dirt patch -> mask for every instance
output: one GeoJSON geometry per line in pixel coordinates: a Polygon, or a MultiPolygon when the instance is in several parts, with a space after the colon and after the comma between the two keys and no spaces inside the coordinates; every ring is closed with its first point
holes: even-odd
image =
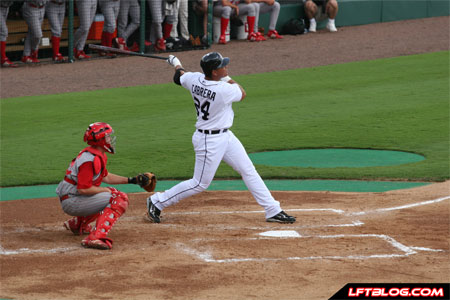
{"type": "MultiPolygon", "coordinates": [[[[297,217],[295,225],[266,224],[263,212],[248,192],[206,192],[182,201],[164,211],[163,224],[150,224],[143,220],[146,194],[130,194],[130,208],[112,229],[110,237],[115,241],[113,251],[86,250],[80,246],[81,237],[72,235],[62,227],[62,222],[69,217],[62,212],[57,198],[0,202],[1,216],[0,272],[1,278],[0,297],[14,299],[269,299],[327,299],[348,282],[448,282],[449,246],[449,199],[450,181],[418,188],[381,193],[274,192],[284,209],[297,217]],[[293,230],[300,236],[293,238],[262,237],[263,231],[293,230]]],[[[230,75],[255,73],[447,50],[449,46],[449,17],[444,17],[343,28],[336,34],[322,32],[261,43],[234,41],[225,46],[215,45],[210,50],[176,53],[187,70],[199,70],[199,57],[209,51],[219,51],[231,58],[230,75]]],[[[97,59],[87,62],[59,65],[46,64],[1,71],[1,98],[43,94],[48,94],[170,82],[173,72],[164,62],[148,59],[129,57],[117,59],[97,59]]]]}

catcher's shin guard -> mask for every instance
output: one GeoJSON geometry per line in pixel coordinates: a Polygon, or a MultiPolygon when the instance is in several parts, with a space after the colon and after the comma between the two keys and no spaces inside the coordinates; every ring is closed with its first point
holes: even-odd
{"type": "Polygon", "coordinates": [[[74,217],[64,222],[64,227],[68,230],[72,231],[73,234],[77,235],[88,234],[90,233],[92,229],[90,225],[100,214],[96,214],[89,216],[85,217],[77,216],[79,217],[74,217]]]}
{"type": "Polygon", "coordinates": [[[112,248],[112,240],[106,237],[109,232],[115,223],[125,212],[128,206],[129,201],[126,194],[118,191],[113,191],[110,201],[110,205],[105,208],[97,219],[96,226],[95,230],[92,230],[88,237],[85,238],[82,242],[82,246],[89,248],[94,248],[98,249],[107,250],[112,248]]]}

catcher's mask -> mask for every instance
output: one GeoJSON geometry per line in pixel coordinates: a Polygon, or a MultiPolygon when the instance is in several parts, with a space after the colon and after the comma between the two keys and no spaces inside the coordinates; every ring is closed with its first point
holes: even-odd
{"type": "Polygon", "coordinates": [[[86,131],[84,135],[84,142],[87,142],[88,145],[94,146],[98,146],[104,148],[108,152],[114,154],[115,152],[115,148],[116,136],[114,136],[114,131],[110,125],[106,123],[102,122],[95,122],[97,123],[90,124],[86,131]]]}
{"type": "Polygon", "coordinates": [[[230,61],[231,60],[227,57],[224,58],[220,53],[216,52],[210,52],[203,56],[200,63],[202,69],[206,77],[211,77],[212,73],[212,71],[217,69],[222,68],[228,65],[230,61]]]}

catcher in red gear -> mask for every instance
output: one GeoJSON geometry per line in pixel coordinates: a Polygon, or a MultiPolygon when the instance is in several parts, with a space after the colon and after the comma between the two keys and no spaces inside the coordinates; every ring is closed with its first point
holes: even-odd
{"type": "Polygon", "coordinates": [[[71,162],[64,178],[57,187],[56,192],[59,197],[63,211],[74,217],[64,222],[64,227],[77,235],[88,234],[80,243],[85,247],[107,250],[112,248],[113,241],[107,236],[112,227],[127,209],[129,201],[127,195],[112,187],[104,187],[100,186],[102,182],[113,185],[130,183],[138,184],[146,190],[153,191],[156,184],[156,177],[151,173],[140,174],[135,177],[125,177],[108,172],[107,167],[107,153],[115,154],[115,140],[114,131],[109,124],[101,122],[90,124],[84,135],[84,140],[89,146],[83,149],[71,162]],[[96,221],[95,227],[91,227],[90,223],[96,221]]]}

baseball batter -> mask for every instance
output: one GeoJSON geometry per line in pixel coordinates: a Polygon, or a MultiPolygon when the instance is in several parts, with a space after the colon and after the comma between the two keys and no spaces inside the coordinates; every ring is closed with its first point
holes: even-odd
{"type": "Polygon", "coordinates": [[[22,10],[22,15],[28,26],[28,31],[25,39],[23,55],[22,62],[27,63],[39,63],[38,56],[38,50],[39,44],[43,35],[42,32],[42,23],[44,19],[45,11],[45,5],[48,0],[27,0],[23,3],[22,10]]]}
{"type": "Polygon", "coordinates": [[[224,161],[241,175],[246,185],[258,203],[264,208],[266,222],[293,223],[297,220],[280,209],[280,203],[275,200],[259,175],[241,143],[230,129],[233,123],[234,115],[232,104],[243,100],[246,94],[243,88],[228,76],[227,66],[230,58],[224,58],[218,52],[212,52],[203,56],[200,63],[203,73],[195,72],[187,72],[183,69],[179,59],[170,54],[168,62],[175,67],[174,82],[186,88],[191,94],[197,115],[196,129],[192,137],[192,141],[195,152],[195,166],[193,178],[180,183],[162,193],[158,192],[147,199],[147,217],[149,221],[159,223],[161,211],[183,199],[201,192],[207,189],[213,179],[220,162],[224,161]]]}
{"type": "Polygon", "coordinates": [[[53,54],[52,58],[54,62],[58,63],[66,61],[60,52],[60,44],[62,29],[64,23],[65,13],[65,4],[66,0],[51,0],[47,2],[45,10],[50,27],[52,35],[51,38],[53,54]]]}
{"type": "Polygon", "coordinates": [[[59,197],[63,211],[73,217],[64,223],[64,227],[77,235],[90,234],[81,242],[84,247],[106,250],[112,248],[112,240],[107,235],[115,223],[125,212],[128,206],[128,198],[126,194],[111,187],[100,187],[101,182],[112,184],[124,184],[129,183],[138,184],[142,187],[149,185],[149,177],[141,174],[135,177],[128,178],[111,173],[106,169],[107,161],[106,153],[115,154],[115,140],[114,131],[109,124],[101,122],[90,124],[84,135],[84,141],[90,146],[83,149],[71,162],[64,178],[57,187],[56,192],[59,197]],[[96,228],[91,228],[90,223],[96,220],[96,228]]]}
{"type": "Polygon", "coordinates": [[[17,65],[11,62],[7,56],[6,55],[6,42],[8,35],[8,30],[6,22],[9,10],[9,8],[13,3],[13,1],[0,1],[0,44],[1,62],[1,66],[4,67],[17,67],[17,65]]]}

